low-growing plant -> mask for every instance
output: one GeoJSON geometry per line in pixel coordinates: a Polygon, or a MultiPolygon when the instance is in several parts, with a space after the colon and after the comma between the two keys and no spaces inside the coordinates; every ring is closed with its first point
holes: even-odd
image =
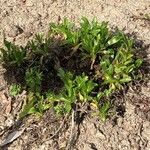
{"type": "Polygon", "coordinates": [[[103,78],[103,84],[105,84],[109,85],[109,88],[116,89],[120,89],[124,83],[127,83],[131,81],[132,79],[132,74],[136,68],[137,69],[141,64],[143,62],[139,59],[136,60],[135,61],[134,56],[130,50],[122,48],[120,48],[116,53],[116,54],[110,56],[108,55],[104,55],[101,60],[100,62],[100,66],[102,70],[103,78]]]}
{"type": "Polygon", "coordinates": [[[53,39],[46,37],[48,38],[43,38],[45,37],[41,34],[36,34],[35,37],[35,39],[28,42],[27,46],[28,46],[32,53],[33,54],[39,55],[44,57],[45,56],[49,55],[49,54],[51,51],[50,46],[51,48],[52,40],[53,39]]]}
{"type": "Polygon", "coordinates": [[[13,96],[17,96],[21,91],[21,85],[17,84],[12,84],[10,87],[10,95],[13,96]]]}
{"type": "Polygon", "coordinates": [[[99,111],[99,115],[103,122],[104,121],[106,120],[108,116],[108,112],[111,107],[111,105],[109,101],[107,101],[100,107],[99,111]]]}
{"type": "Polygon", "coordinates": [[[24,103],[24,107],[19,116],[21,118],[25,117],[27,115],[34,114],[38,114],[36,115],[42,116],[45,111],[46,110],[50,108],[51,107],[50,103],[47,103],[43,96],[38,93],[29,92],[27,96],[26,103],[25,105],[24,103]]]}
{"type": "Polygon", "coordinates": [[[51,22],[50,27],[52,31],[52,33],[62,34],[65,40],[65,44],[76,46],[77,45],[80,43],[80,31],[77,30],[77,27],[76,29],[74,23],[69,22],[68,19],[65,18],[63,22],[62,23],[58,25],[54,23],[52,23],[51,22]]]}
{"type": "Polygon", "coordinates": [[[34,92],[40,92],[41,90],[42,75],[42,71],[41,73],[40,70],[37,68],[31,68],[27,70],[25,76],[25,80],[27,87],[28,88],[30,88],[28,89],[34,92]]]}
{"type": "Polygon", "coordinates": [[[102,22],[101,24],[96,21],[96,19],[92,19],[94,20],[90,23],[87,18],[83,17],[82,20],[81,25],[80,23],[81,29],[81,41],[82,49],[81,49],[84,55],[84,58],[88,58],[88,56],[91,60],[91,70],[93,67],[93,65],[95,61],[97,56],[102,50],[106,49],[106,45],[109,38],[110,38],[110,34],[108,30],[107,24],[106,22],[102,22]]]}
{"type": "Polygon", "coordinates": [[[57,114],[61,114],[70,113],[78,107],[83,107],[86,103],[89,107],[92,106],[98,111],[98,114],[103,121],[107,118],[109,109],[111,108],[110,98],[112,94],[121,89],[123,89],[123,86],[135,79],[138,74],[138,70],[142,63],[142,60],[135,55],[135,50],[133,47],[133,40],[129,38],[119,30],[115,32],[110,31],[108,27],[108,23],[106,22],[99,23],[95,18],[90,22],[87,18],[83,17],[78,27],[76,27],[74,23],[70,22],[66,19],[61,23],[57,24],[51,22],[50,27],[49,36],[45,37],[43,35],[37,34],[34,40],[29,41],[25,47],[17,46],[12,43],[5,40],[4,41],[5,48],[0,49],[1,53],[0,58],[3,66],[8,69],[15,67],[16,71],[19,67],[23,70],[21,75],[25,82],[23,83],[12,85],[10,89],[10,94],[13,96],[17,95],[20,91],[21,85],[27,90],[27,98],[26,103],[20,115],[22,117],[34,113],[42,115],[44,111],[52,107],[57,114]],[[44,86],[50,83],[55,84],[56,80],[59,82],[58,86],[52,85],[56,88],[51,88],[47,87],[43,90],[44,86]],[[59,50],[55,49],[54,43],[56,38],[59,38],[59,50]],[[64,60],[74,63],[71,69],[65,65],[64,60]],[[84,64],[85,67],[82,72],[80,64],[84,64]],[[77,64],[75,57],[79,59],[77,64]],[[75,72],[71,72],[72,69],[75,72]]]}
{"type": "Polygon", "coordinates": [[[57,104],[54,108],[58,114],[64,113],[68,113],[71,111],[72,107],[73,106],[77,103],[84,103],[89,102],[94,100],[94,97],[91,96],[91,93],[93,89],[98,85],[92,81],[88,79],[88,75],[87,77],[84,73],[80,76],[73,77],[75,76],[70,72],[66,72],[60,68],[58,72],[58,76],[60,77],[64,84],[64,88],[62,89],[61,93],[57,95],[51,94],[48,97],[49,101],[52,102],[50,101],[56,102],[57,100],[57,104]]]}
{"type": "Polygon", "coordinates": [[[0,55],[0,59],[4,66],[9,67],[15,66],[20,67],[21,65],[24,61],[26,57],[26,52],[25,47],[24,49],[21,45],[20,47],[15,45],[15,44],[12,43],[7,41],[8,40],[4,40],[4,42],[5,48],[1,48],[0,51],[1,51],[0,55]]]}

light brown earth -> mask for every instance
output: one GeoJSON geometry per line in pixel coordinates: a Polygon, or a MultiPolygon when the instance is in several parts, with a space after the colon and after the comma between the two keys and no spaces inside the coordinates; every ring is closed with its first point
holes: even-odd
{"type": "MultiPolygon", "coordinates": [[[[85,16],[91,19],[95,17],[100,21],[109,21],[110,27],[114,29],[117,26],[126,33],[129,33],[136,41],[138,48],[145,47],[143,50],[147,57],[147,61],[149,61],[150,55],[150,49],[148,45],[150,44],[150,18],[145,16],[150,15],[150,0],[0,0],[0,45],[2,47],[4,35],[8,40],[13,41],[17,44],[25,44],[28,40],[33,38],[34,34],[47,31],[50,22],[56,22],[61,18],[67,17],[68,18],[76,23],[78,23],[81,17],[85,16]]],[[[123,117],[116,115],[111,119],[109,119],[104,123],[94,118],[86,118],[80,126],[80,133],[76,145],[71,149],[86,150],[150,150],[150,82],[145,85],[140,85],[142,89],[138,92],[134,89],[129,90],[125,97],[125,112],[123,117]]],[[[53,139],[48,140],[48,137],[58,129],[62,121],[55,118],[55,116],[49,112],[44,115],[42,119],[37,119],[33,120],[33,117],[26,118],[20,126],[19,122],[16,126],[16,118],[14,118],[15,111],[17,114],[19,110],[15,110],[23,100],[24,93],[12,101],[12,104],[9,104],[8,98],[4,97],[3,92],[7,93],[7,87],[2,87],[6,84],[3,78],[3,69],[1,69],[0,88],[0,144],[9,131],[20,129],[25,127],[24,133],[16,140],[12,143],[0,149],[17,150],[62,150],[66,148],[66,143],[69,139],[71,127],[67,127],[67,123],[63,126],[66,131],[60,133],[53,139]],[[6,111],[3,110],[4,106],[3,101],[8,106],[6,111]],[[9,106],[12,105],[12,111],[9,111],[9,106]]],[[[77,133],[77,130],[73,131],[77,133]]]]}

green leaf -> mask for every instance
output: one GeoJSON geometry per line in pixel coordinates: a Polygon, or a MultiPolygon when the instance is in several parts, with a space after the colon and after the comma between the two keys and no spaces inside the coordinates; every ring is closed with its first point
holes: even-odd
{"type": "Polygon", "coordinates": [[[18,95],[21,91],[21,86],[16,84],[12,84],[10,87],[10,95],[14,96],[18,95]]]}
{"type": "Polygon", "coordinates": [[[7,50],[10,50],[12,45],[11,42],[10,42],[5,39],[4,40],[4,45],[6,46],[7,50]]]}
{"type": "Polygon", "coordinates": [[[107,42],[109,46],[113,45],[119,42],[121,39],[119,36],[115,36],[113,37],[107,42]]]}
{"type": "Polygon", "coordinates": [[[141,65],[143,61],[141,59],[137,59],[135,62],[136,67],[139,68],[141,65]]]}
{"type": "Polygon", "coordinates": [[[31,68],[27,70],[25,74],[25,79],[27,87],[31,90],[35,92],[40,92],[40,88],[42,80],[43,75],[41,71],[37,68],[31,68]]]}
{"type": "Polygon", "coordinates": [[[27,103],[24,107],[22,111],[19,115],[20,118],[22,118],[29,114],[36,113],[37,112],[35,108],[34,107],[36,100],[32,93],[30,93],[28,97],[28,99],[27,103]]]}
{"type": "Polygon", "coordinates": [[[64,105],[65,111],[66,113],[70,113],[71,109],[72,109],[71,104],[71,103],[66,102],[64,105]]]}
{"type": "Polygon", "coordinates": [[[110,102],[105,102],[101,108],[100,109],[99,115],[103,122],[104,121],[107,119],[108,113],[109,110],[111,105],[110,106],[110,102]]]}
{"type": "Polygon", "coordinates": [[[29,109],[28,110],[26,114],[25,111],[23,115],[25,115],[21,117],[25,117],[27,115],[34,114],[38,112],[36,108],[32,107],[29,109]]]}
{"type": "Polygon", "coordinates": [[[127,75],[123,75],[123,78],[119,81],[122,83],[130,82],[132,79],[131,77],[127,75]]]}

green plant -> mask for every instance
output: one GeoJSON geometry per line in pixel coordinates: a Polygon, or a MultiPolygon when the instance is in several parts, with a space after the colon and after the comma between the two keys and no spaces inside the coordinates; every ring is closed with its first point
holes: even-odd
{"type": "Polygon", "coordinates": [[[132,41],[126,38],[126,36],[120,32],[119,33],[119,30],[117,34],[112,34],[108,29],[108,27],[107,22],[98,23],[95,18],[91,21],[93,22],[89,22],[87,18],[83,17],[82,16],[82,20],[80,24],[80,27],[77,29],[74,24],[70,23],[67,19],[64,19],[63,23],[59,24],[60,25],[52,24],[50,25],[51,31],[52,29],[52,34],[55,33],[62,35],[66,41],[65,40],[65,44],[69,44],[73,46],[76,50],[80,49],[82,53],[84,59],[90,58],[91,62],[91,69],[93,69],[93,66],[98,55],[98,54],[103,53],[110,49],[111,47],[118,46],[118,47],[122,46],[131,47],[132,41]]]}
{"type": "Polygon", "coordinates": [[[42,78],[42,72],[40,72],[40,70],[36,68],[31,68],[27,70],[25,74],[25,78],[26,84],[29,89],[30,90],[36,92],[40,92],[41,91],[41,87],[39,86],[41,86],[42,78]]]}
{"type": "Polygon", "coordinates": [[[21,91],[21,85],[17,84],[12,84],[10,87],[10,95],[15,96],[17,96],[21,91]]]}
{"type": "Polygon", "coordinates": [[[25,48],[21,47],[23,46],[19,47],[6,40],[4,40],[4,44],[6,48],[7,49],[1,48],[0,51],[1,51],[0,58],[3,64],[8,67],[15,66],[20,67],[21,65],[24,61],[26,57],[26,52],[25,48]]]}
{"type": "Polygon", "coordinates": [[[26,103],[23,108],[23,109],[20,114],[19,117],[22,118],[26,116],[27,115],[32,114],[36,114],[40,116],[42,116],[42,115],[45,111],[46,110],[50,108],[51,106],[50,104],[46,102],[46,101],[42,95],[39,94],[41,93],[36,93],[36,94],[32,92],[29,92],[27,96],[26,103]]]}
{"type": "Polygon", "coordinates": [[[77,101],[76,96],[76,89],[74,87],[74,83],[73,78],[74,78],[72,73],[70,72],[64,72],[64,70],[60,69],[58,71],[58,76],[60,77],[64,84],[64,88],[62,92],[60,92],[62,93],[58,95],[59,99],[58,97],[59,102],[58,100],[58,105],[55,106],[55,111],[56,109],[57,113],[61,112],[59,113],[68,113],[70,112],[72,108],[72,104],[75,103],[76,99],[77,101]]]}
{"type": "Polygon", "coordinates": [[[93,81],[88,78],[88,75],[87,77],[84,73],[80,76],[76,76],[75,80],[76,90],[78,94],[77,94],[78,96],[80,101],[83,102],[93,101],[94,98],[91,96],[92,91],[98,86],[98,84],[93,82],[93,81]]]}
{"type": "Polygon", "coordinates": [[[105,121],[108,116],[108,112],[111,106],[109,101],[107,101],[103,104],[104,105],[100,107],[99,111],[99,115],[103,122],[104,121],[105,121]]]}
{"type": "Polygon", "coordinates": [[[110,35],[107,27],[107,23],[106,22],[102,22],[100,25],[96,20],[97,19],[92,19],[94,20],[90,23],[87,18],[83,17],[82,20],[81,25],[80,23],[81,29],[81,35],[82,49],[81,49],[84,55],[84,58],[90,57],[92,62],[91,65],[91,70],[93,67],[93,65],[95,61],[97,56],[100,52],[106,48],[106,45],[110,35]]]}
{"type": "Polygon", "coordinates": [[[5,48],[0,49],[1,53],[1,61],[4,67],[8,69],[15,69],[17,73],[24,79],[19,85],[11,85],[10,90],[11,95],[15,96],[19,93],[22,87],[27,90],[27,98],[25,106],[20,115],[22,117],[34,113],[41,115],[49,108],[53,108],[57,114],[71,113],[72,109],[79,108],[77,111],[85,106],[94,106],[94,109],[98,110],[98,114],[103,121],[107,118],[109,109],[111,108],[110,98],[115,92],[123,88],[125,84],[138,78],[138,70],[142,64],[142,60],[137,58],[135,54],[135,50],[133,47],[133,40],[129,38],[119,30],[113,32],[109,30],[107,22],[99,23],[95,18],[91,21],[84,17],[77,28],[74,23],[70,22],[66,19],[61,23],[57,24],[54,23],[50,24],[50,32],[49,36],[45,37],[43,35],[37,34],[34,39],[28,42],[26,46],[17,46],[12,43],[5,40],[4,41],[5,48]],[[55,48],[56,43],[59,43],[59,49],[55,48]],[[68,62],[69,66],[65,64],[68,62]],[[81,67],[85,65],[85,68],[81,67]],[[72,72],[69,70],[75,70],[72,72]]]}
{"type": "Polygon", "coordinates": [[[101,60],[100,62],[100,66],[102,70],[103,78],[103,84],[106,84],[110,86],[108,87],[115,90],[116,88],[119,89],[121,88],[123,84],[131,81],[132,79],[132,74],[136,68],[137,69],[141,64],[143,62],[139,59],[136,59],[135,61],[133,53],[129,50],[128,49],[120,48],[116,53],[116,54],[109,56],[111,55],[104,55],[101,60]]]}
{"type": "Polygon", "coordinates": [[[29,41],[27,45],[29,48],[33,53],[34,54],[38,55],[45,56],[49,55],[51,49],[50,49],[52,42],[51,38],[43,38],[45,37],[41,34],[37,34],[36,33],[35,38],[36,39],[29,41]]]}
{"type": "Polygon", "coordinates": [[[52,33],[62,34],[65,40],[66,40],[65,42],[66,44],[70,44],[75,46],[79,44],[80,38],[80,31],[76,29],[74,24],[68,21],[69,20],[65,18],[63,22],[62,23],[58,25],[53,23],[50,24],[50,27],[52,31],[52,33]]]}
{"type": "Polygon", "coordinates": [[[91,95],[92,90],[98,85],[92,81],[87,78],[89,77],[84,74],[80,75],[82,76],[76,76],[75,78],[71,72],[66,72],[60,68],[58,72],[58,74],[61,79],[64,83],[64,90],[63,88],[61,94],[57,95],[51,94],[48,96],[48,98],[50,102],[53,101],[53,102],[56,101],[59,103],[54,107],[57,113],[68,113],[71,111],[73,104],[74,106],[77,102],[81,103],[84,103],[89,102],[94,100],[94,99],[91,95]]]}

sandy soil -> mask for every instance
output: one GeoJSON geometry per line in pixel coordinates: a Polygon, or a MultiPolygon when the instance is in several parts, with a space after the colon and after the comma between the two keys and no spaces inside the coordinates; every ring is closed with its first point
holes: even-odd
{"type": "MultiPolygon", "coordinates": [[[[114,29],[117,26],[126,33],[130,33],[135,40],[136,40],[139,47],[146,47],[145,52],[147,55],[147,61],[150,57],[150,49],[148,46],[150,43],[150,21],[146,16],[146,14],[150,14],[150,0],[75,0],[4,0],[0,0],[0,46],[2,46],[4,36],[9,40],[13,41],[17,44],[25,44],[28,40],[33,38],[34,34],[41,32],[47,32],[50,22],[56,22],[61,18],[66,17],[77,23],[83,15],[91,19],[96,16],[99,21],[109,21],[110,27],[114,29]]],[[[133,90],[126,95],[125,112],[123,117],[118,115],[104,123],[100,122],[95,119],[85,119],[80,126],[80,134],[76,144],[73,149],[84,150],[149,150],[150,148],[150,95],[150,84],[146,84],[148,85],[142,86],[142,90],[137,93],[133,90]],[[147,111],[138,111],[144,108],[148,106],[147,111]]],[[[69,137],[70,127],[66,127],[67,129],[63,134],[53,139],[45,141],[58,127],[61,121],[57,121],[53,115],[48,112],[48,113],[44,115],[43,119],[35,121],[31,118],[26,119],[23,123],[27,128],[21,136],[11,144],[1,149],[15,150],[44,150],[65,149],[66,142],[69,137]]],[[[0,144],[6,133],[2,137],[3,132],[15,124],[15,119],[13,114],[5,114],[0,113],[0,144]]],[[[0,82],[0,88],[6,84],[1,75],[0,82]]],[[[2,112],[3,105],[0,101],[0,111],[2,112]]],[[[19,98],[15,101],[19,103],[23,100],[19,98]]],[[[3,74],[3,69],[1,69],[1,74],[3,74]]],[[[23,127],[18,126],[19,129],[23,127]]]]}

